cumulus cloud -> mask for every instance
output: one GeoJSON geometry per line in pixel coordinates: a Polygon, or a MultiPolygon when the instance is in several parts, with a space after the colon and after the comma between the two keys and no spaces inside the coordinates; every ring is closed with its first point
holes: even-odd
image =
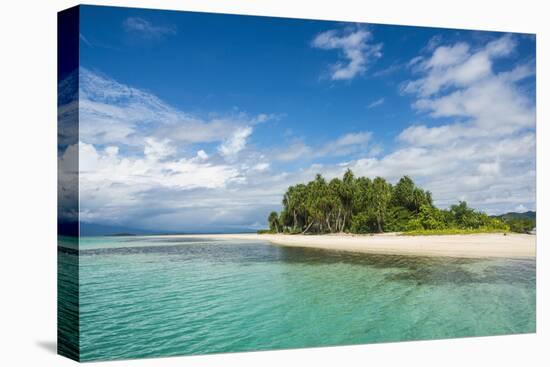
{"type": "Polygon", "coordinates": [[[398,135],[397,140],[403,146],[383,157],[358,160],[352,164],[358,172],[396,178],[402,172],[416,177],[434,192],[434,197],[439,205],[445,206],[459,199],[468,200],[471,205],[494,213],[511,210],[520,204],[535,209],[535,103],[517,84],[534,74],[533,61],[517,64],[508,69],[496,72],[493,65],[498,59],[511,56],[517,44],[516,40],[509,34],[491,41],[477,49],[464,42],[436,47],[430,55],[414,58],[411,63],[417,78],[406,82],[402,91],[416,97],[411,107],[424,116],[426,123],[409,126],[398,135]]]}
{"type": "Polygon", "coordinates": [[[78,146],[75,144],[66,145],[66,149],[60,152],[58,158],[58,218],[64,221],[73,222],[78,221],[78,208],[79,192],[78,188],[79,178],[78,163],[79,157],[78,146]]]}
{"type": "MultiPolygon", "coordinates": [[[[161,160],[175,153],[175,150],[168,139],[160,140],[153,138],[145,138],[145,143],[144,154],[146,158],[155,161],[161,160]]],[[[118,147],[111,147],[113,148],[112,152],[114,153],[118,153],[118,147]]],[[[112,154],[110,155],[116,155],[112,154]]]]}
{"type": "Polygon", "coordinates": [[[431,127],[423,125],[409,127],[399,135],[399,139],[410,143],[414,142],[422,145],[437,144],[446,144],[450,141],[463,138],[472,139],[478,137],[488,139],[512,134],[525,129],[534,128],[535,122],[535,112],[534,103],[516,84],[522,80],[534,74],[534,67],[532,62],[517,65],[511,69],[497,73],[493,71],[493,64],[496,59],[511,54],[516,46],[515,40],[511,36],[507,35],[490,42],[479,50],[472,50],[469,45],[462,43],[451,46],[441,46],[436,49],[431,57],[423,62],[420,70],[421,78],[407,82],[404,91],[418,97],[412,106],[420,112],[424,112],[434,118],[453,118],[463,122],[431,127]]]}
{"type": "Polygon", "coordinates": [[[420,78],[404,84],[403,91],[407,93],[415,93],[425,97],[431,96],[450,87],[465,87],[492,75],[492,60],[507,56],[514,50],[516,43],[512,36],[506,35],[489,43],[479,50],[472,51],[471,46],[466,43],[462,42],[449,46],[443,46],[437,47],[429,59],[419,58],[414,58],[410,61],[415,71],[425,75],[420,78]]]}
{"type": "MultiPolygon", "coordinates": [[[[432,192],[437,206],[446,207],[460,200],[465,200],[474,207],[492,214],[498,214],[516,209],[535,210],[535,108],[533,99],[518,85],[535,74],[533,61],[507,64],[513,66],[495,71],[494,64],[499,59],[512,56],[517,44],[513,36],[505,35],[477,48],[464,42],[448,45],[431,46],[424,49],[430,53],[413,58],[409,64],[412,68],[414,78],[406,83],[403,92],[413,96],[414,100],[411,106],[426,122],[411,125],[401,131],[396,138],[398,146],[386,155],[366,156],[332,165],[315,164],[300,173],[305,177],[315,172],[319,172],[330,178],[341,175],[345,169],[350,168],[357,174],[370,177],[381,176],[395,183],[402,175],[408,175],[432,192]]],[[[302,153],[305,147],[297,145],[294,150],[302,153]]],[[[310,151],[317,151],[321,149],[308,147],[310,151]]]]}
{"type": "MultiPolygon", "coordinates": [[[[407,70],[412,70],[411,80],[403,84],[402,92],[413,98],[411,108],[418,116],[417,122],[403,129],[395,138],[396,146],[385,152],[370,131],[350,131],[327,141],[295,140],[264,148],[250,143],[263,124],[279,117],[268,113],[253,115],[234,111],[230,114],[211,113],[206,117],[193,115],[168,104],[146,91],[126,85],[91,70],[81,69],[79,99],[75,101],[74,91],[63,97],[59,111],[61,120],[75,119],[76,103],[80,104],[80,143],[61,145],[60,165],[67,167],[64,179],[68,184],[77,177],[69,168],[75,166],[75,151],[79,151],[81,220],[103,223],[114,223],[159,230],[211,229],[222,225],[227,228],[264,227],[266,212],[279,209],[281,196],[289,185],[311,180],[317,172],[329,178],[340,176],[349,167],[358,175],[387,177],[393,183],[403,175],[409,175],[432,192],[437,205],[444,207],[459,200],[466,200],[476,208],[498,213],[518,208],[535,209],[535,110],[533,98],[523,91],[521,84],[534,75],[534,62],[529,61],[495,69],[494,63],[514,55],[516,42],[512,36],[504,36],[479,47],[463,42],[445,45],[442,40],[424,49],[407,70]]],[[[332,71],[331,77],[335,80],[352,78],[365,72],[372,55],[365,49],[373,47],[364,29],[324,32],[315,47],[342,52],[342,61],[332,71]]],[[[61,194],[74,197],[75,193],[69,191],[61,194]]]]}
{"type": "MultiPolygon", "coordinates": [[[[206,210],[203,203],[194,200],[202,200],[210,194],[214,197],[221,197],[258,176],[267,175],[270,167],[269,160],[257,152],[250,152],[245,156],[240,156],[254,127],[280,117],[274,114],[262,113],[253,116],[237,110],[225,115],[213,112],[206,119],[189,114],[167,104],[149,92],[123,84],[97,72],[82,68],[72,76],[70,85],[79,85],[79,94],[62,87],[65,92],[59,99],[60,132],[68,134],[67,139],[60,135],[60,171],[63,175],[60,180],[60,196],[75,197],[75,179],[80,181],[81,220],[104,223],[137,224],[138,218],[144,218],[140,226],[151,227],[146,219],[163,217],[166,222],[161,228],[182,228],[188,225],[198,225],[208,218],[218,218],[220,208],[212,204],[206,210]],[[192,210],[201,207],[205,217],[195,216],[192,223],[181,223],[177,221],[179,210],[192,210]],[[79,177],[70,167],[78,167],[74,160],[79,159],[79,177]],[[74,130],[77,115],[79,119],[79,130],[74,130]],[[78,131],[80,144],[74,144],[75,138],[78,131]]],[[[254,210],[246,208],[248,215],[241,217],[235,213],[233,222],[243,226],[236,218],[249,218],[254,210]]],[[[274,197],[264,202],[274,206],[279,200],[274,197]]]]}
{"type": "Polygon", "coordinates": [[[204,161],[208,159],[209,157],[207,153],[203,150],[202,149],[197,152],[196,157],[199,160],[204,161]]]}
{"type": "MultiPolygon", "coordinates": [[[[79,143],[80,197],[80,204],[83,209],[81,219],[85,221],[98,220],[118,220],[128,215],[127,210],[132,211],[134,207],[144,204],[139,198],[142,194],[151,190],[163,190],[179,192],[195,189],[211,189],[224,188],[230,183],[240,180],[239,173],[236,168],[223,164],[212,164],[200,159],[179,158],[171,160],[163,160],[171,151],[164,142],[151,141],[147,142],[142,156],[129,157],[120,155],[117,147],[109,146],[102,150],[98,149],[93,145],[82,142],[79,143]]],[[[196,157],[205,156],[199,152],[196,157]]]]}
{"type": "Polygon", "coordinates": [[[356,28],[358,29],[335,30],[326,31],[319,34],[314,38],[311,44],[313,47],[325,50],[337,50],[341,52],[339,57],[342,60],[332,65],[330,78],[333,80],[349,80],[365,72],[369,63],[381,57],[382,43],[369,43],[372,39],[372,33],[364,28],[356,28]]]}
{"type": "MultiPolygon", "coordinates": [[[[162,160],[165,152],[164,146],[159,150],[148,151],[152,145],[147,145],[143,156],[129,157],[120,155],[117,147],[107,147],[100,151],[90,144],[79,142],[79,161],[81,176],[81,182],[92,185],[96,183],[98,188],[105,183],[108,187],[111,182],[121,186],[126,185],[130,188],[135,183],[147,186],[172,187],[184,189],[198,188],[202,187],[207,188],[223,187],[230,181],[238,177],[238,172],[233,168],[227,165],[206,163],[203,159],[192,159],[180,158],[173,160],[162,160]]],[[[158,148],[157,144],[153,149],[158,148]]]]}
{"type": "Polygon", "coordinates": [[[227,139],[219,146],[218,150],[223,157],[230,158],[234,158],[240,151],[244,149],[248,138],[252,133],[252,128],[249,126],[245,126],[236,129],[231,136],[227,139]]]}

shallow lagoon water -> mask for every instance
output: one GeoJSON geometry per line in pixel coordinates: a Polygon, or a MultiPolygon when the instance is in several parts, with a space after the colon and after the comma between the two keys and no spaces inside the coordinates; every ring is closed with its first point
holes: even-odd
{"type": "MultiPolygon", "coordinates": [[[[74,287],[69,278],[79,272],[80,360],[99,360],[326,346],[535,332],[535,259],[468,259],[359,254],[321,250],[274,246],[266,242],[207,240],[200,238],[120,237],[90,237],[81,239],[79,251],[59,249],[60,289],[74,287]]],[[[61,311],[60,326],[71,318],[71,313],[61,311]]],[[[61,297],[68,292],[59,291],[61,297]]]]}

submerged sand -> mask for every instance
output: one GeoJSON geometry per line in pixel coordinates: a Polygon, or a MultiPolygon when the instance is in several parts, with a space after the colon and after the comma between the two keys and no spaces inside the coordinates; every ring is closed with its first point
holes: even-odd
{"type": "Polygon", "coordinates": [[[388,234],[364,235],[334,234],[326,235],[296,235],[274,234],[211,234],[189,235],[168,235],[162,237],[205,238],[224,240],[255,240],[268,241],[274,244],[283,246],[315,248],[342,251],[368,253],[429,256],[443,256],[468,258],[477,257],[534,257],[536,253],[536,236],[532,235],[511,233],[505,234],[434,235],[426,236],[409,236],[390,233],[388,234]]]}

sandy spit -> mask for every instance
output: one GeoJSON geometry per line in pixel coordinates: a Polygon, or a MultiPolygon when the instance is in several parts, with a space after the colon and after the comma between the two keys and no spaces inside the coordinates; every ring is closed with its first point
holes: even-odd
{"type": "Polygon", "coordinates": [[[443,256],[468,258],[481,257],[534,257],[536,253],[536,236],[524,234],[478,234],[456,235],[418,236],[407,236],[389,233],[390,234],[362,235],[336,234],[324,235],[295,235],[273,234],[211,234],[189,235],[167,235],[162,237],[208,238],[222,240],[255,240],[268,241],[276,245],[296,247],[303,247],[367,253],[432,256],[443,256]]]}

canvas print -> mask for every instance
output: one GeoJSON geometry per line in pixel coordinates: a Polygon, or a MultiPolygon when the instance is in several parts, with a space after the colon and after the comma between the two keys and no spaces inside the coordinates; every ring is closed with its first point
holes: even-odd
{"type": "Polygon", "coordinates": [[[58,13],[58,53],[58,352],[79,361],[109,360],[314,347],[528,333],[536,332],[536,289],[535,35],[514,33],[111,7],[79,6],[58,13]]]}

